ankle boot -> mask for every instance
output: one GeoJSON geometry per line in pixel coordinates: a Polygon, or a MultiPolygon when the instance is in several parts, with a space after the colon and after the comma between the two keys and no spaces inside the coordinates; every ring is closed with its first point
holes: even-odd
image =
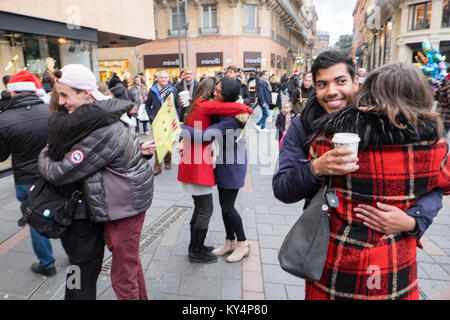
{"type": "Polygon", "coordinates": [[[231,255],[227,257],[226,261],[231,263],[240,261],[245,257],[249,256],[250,254],[250,246],[247,240],[245,241],[239,241],[237,242],[237,246],[236,248],[231,255]]]}
{"type": "Polygon", "coordinates": [[[235,250],[237,245],[237,241],[235,239],[233,240],[226,239],[225,243],[223,246],[212,251],[212,253],[218,256],[222,256],[226,254],[235,250]]]}
{"type": "MultiPolygon", "coordinates": [[[[193,233],[194,233],[194,229],[192,223],[190,227],[191,241],[189,245],[189,251],[191,250],[192,244],[192,240],[194,236],[193,233]]],[[[216,249],[212,246],[207,246],[203,245],[204,250],[208,252],[211,252],[216,249]]]]}
{"type": "Polygon", "coordinates": [[[191,246],[189,252],[189,258],[191,262],[200,263],[210,263],[217,262],[217,256],[216,256],[210,252],[206,251],[203,244],[207,233],[207,229],[199,230],[194,228],[193,233],[193,237],[191,246]]]}

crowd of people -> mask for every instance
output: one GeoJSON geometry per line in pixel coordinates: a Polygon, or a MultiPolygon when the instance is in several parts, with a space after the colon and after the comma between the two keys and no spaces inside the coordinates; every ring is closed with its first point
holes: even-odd
{"type": "MultiPolygon", "coordinates": [[[[154,176],[162,173],[153,139],[139,140],[141,124],[144,135],[149,136],[152,124],[166,99],[172,94],[181,128],[181,157],[177,178],[186,193],[192,196],[194,210],[190,222],[190,242],[186,252],[191,263],[215,263],[218,256],[228,255],[225,261],[232,263],[243,260],[251,251],[241,216],[235,205],[239,190],[244,186],[247,169],[246,138],[242,133],[255,109],[259,106],[263,114],[254,125],[259,132],[265,132],[270,109],[280,109],[275,125],[280,143],[279,166],[273,177],[272,186],[275,197],[286,204],[305,200],[305,208],[322,184],[330,178],[341,205],[331,211],[329,248],[322,278],[316,282],[306,281],[306,299],[418,299],[416,245],[442,206],[442,196],[450,194],[450,163],[446,161],[448,148],[445,137],[449,129],[449,78],[445,79],[434,95],[441,114],[433,111],[433,93],[419,69],[411,64],[392,63],[367,73],[362,69],[357,71],[351,58],[343,51],[325,51],[318,56],[311,69],[303,73],[297,70],[288,78],[286,74],[279,78],[264,70],[247,76],[235,66],[228,66],[218,77],[204,76],[197,81],[192,70],[186,67],[177,81],[172,83],[168,71],[158,71],[153,83],[147,87],[141,73],[135,76],[130,86],[115,74],[105,83],[97,82],[94,74],[83,65],[66,65],[44,82],[27,70],[2,78],[5,88],[0,99],[0,162],[11,156],[17,200],[23,202],[31,186],[42,176],[53,185],[59,194],[68,197],[76,191],[83,196],[72,217],[73,221],[60,239],[71,263],[81,269],[81,289],[66,287],[65,300],[96,299],[96,285],[103,261],[105,242],[112,255],[111,282],[117,298],[123,300],[147,300],[147,290],[139,254],[139,242],[146,212],[151,209],[154,176]],[[204,244],[213,210],[213,186],[217,186],[225,234],[223,246],[216,248],[204,244]],[[332,149],[331,137],[338,132],[352,132],[362,137],[357,159],[349,149],[332,149]],[[382,278],[377,289],[366,286],[371,275],[367,270],[373,265],[379,266],[382,278]],[[179,96],[182,91],[189,96],[188,103],[179,96]],[[154,167],[150,167],[150,158],[154,158],[154,167]]],[[[50,241],[30,226],[31,242],[38,261],[31,266],[32,272],[49,276],[56,275],[55,262],[50,241]]],[[[163,159],[165,171],[173,169],[170,151],[163,159]]]]}

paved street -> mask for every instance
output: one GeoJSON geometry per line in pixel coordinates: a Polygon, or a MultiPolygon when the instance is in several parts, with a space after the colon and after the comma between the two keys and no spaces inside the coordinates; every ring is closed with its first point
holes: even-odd
{"type": "MultiPolygon", "coordinates": [[[[304,281],[286,273],[279,267],[277,254],[285,235],[301,213],[302,203],[286,205],[274,198],[271,185],[273,169],[269,168],[268,159],[273,161],[275,157],[269,153],[264,162],[249,164],[245,187],[240,191],[237,201],[237,209],[241,213],[247,237],[251,244],[252,254],[242,262],[230,264],[221,256],[219,262],[206,265],[189,263],[187,252],[189,236],[189,221],[193,206],[192,199],[182,191],[181,185],[176,179],[178,166],[155,177],[155,191],[152,205],[147,214],[141,244],[142,258],[149,298],[163,300],[206,299],[223,300],[304,300],[304,281]]],[[[28,229],[18,227],[19,204],[15,197],[12,175],[0,179],[0,299],[36,299],[53,300],[64,299],[65,272],[69,264],[59,240],[52,240],[58,274],[50,278],[33,274],[29,267],[36,259],[32,251],[28,229]]],[[[422,240],[424,250],[418,249],[418,271],[420,295],[421,299],[450,299],[450,197],[444,199],[444,207],[422,240]]],[[[214,212],[205,244],[217,246],[222,245],[225,235],[216,189],[214,195],[214,212]]],[[[109,252],[106,248],[104,270],[98,279],[98,300],[115,300],[108,272],[109,252]]],[[[250,128],[256,121],[255,115],[251,119],[250,128]]]]}

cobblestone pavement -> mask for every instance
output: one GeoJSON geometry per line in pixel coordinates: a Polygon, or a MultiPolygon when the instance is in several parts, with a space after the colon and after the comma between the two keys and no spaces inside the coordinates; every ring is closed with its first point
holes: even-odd
{"type": "MultiPolygon", "coordinates": [[[[285,235],[301,213],[302,203],[286,205],[274,198],[271,186],[272,175],[274,168],[269,165],[276,160],[276,153],[254,160],[250,149],[250,162],[245,187],[240,190],[236,207],[242,216],[246,235],[251,245],[251,256],[240,262],[231,264],[226,262],[224,256],[216,263],[204,265],[190,263],[187,256],[189,236],[189,221],[193,206],[192,199],[182,191],[181,185],[177,180],[177,166],[155,177],[154,200],[147,214],[142,236],[141,253],[149,298],[164,300],[209,300],[297,300],[304,299],[304,281],[283,271],[278,264],[277,254],[285,235]]],[[[30,265],[37,260],[33,253],[28,229],[18,227],[19,204],[15,197],[12,175],[0,178],[0,299],[42,299],[46,300],[63,299],[66,269],[70,265],[59,240],[52,240],[58,275],[50,278],[34,274],[30,270],[30,265]]],[[[420,299],[450,299],[450,197],[445,197],[444,206],[422,240],[424,250],[418,249],[418,270],[420,299]]],[[[208,245],[221,246],[225,236],[216,189],[214,195],[214,211],[206,241],[208,245]]],[[[106,248],[104,270],[98,279],[98,300],[116,300],[110,281],[108,264],[110,253],[106,248]]],[[[277,143],[267,145],[267,150],[277,150],[277,143]]],[[[267,134],[259,133],[260,140],[272,141],[274,137],[262,139],[267,134]]],[[[174,156],[175,163],[180,156],[175,151],[174,156]]],[[[250,128],[256,120],[255,115],[251,119],[250,128]]],[[[149,138],[141,135],[141,139],[149,138]]]]}

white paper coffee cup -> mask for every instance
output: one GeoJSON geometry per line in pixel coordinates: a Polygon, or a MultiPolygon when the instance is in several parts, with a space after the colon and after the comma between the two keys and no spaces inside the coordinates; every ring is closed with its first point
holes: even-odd
{"type": "Polygon", "coordinates": [[[179,96],[181,99],[183,103],[184,107],[188,107],[190,104],[189,97],[190,99],[190,92],[186,90],[185,91],[181,91],[179,94],[179,96]]]}
{"type": "MultiPolygon", "coordinates": [[[[332,140],[335,149],[341,148],[345,148],[349,149],[353,151],[353,157],[357,157],[358,153],[358,148],[360,140],[361,141],[360,137],[356,134],[350,133],[337,133],[333,136],[332,140]]],[[[348,166],[352,166],[356,165],[356,162],[352,163],[347,163],[344,165],[348,166]]]]}

